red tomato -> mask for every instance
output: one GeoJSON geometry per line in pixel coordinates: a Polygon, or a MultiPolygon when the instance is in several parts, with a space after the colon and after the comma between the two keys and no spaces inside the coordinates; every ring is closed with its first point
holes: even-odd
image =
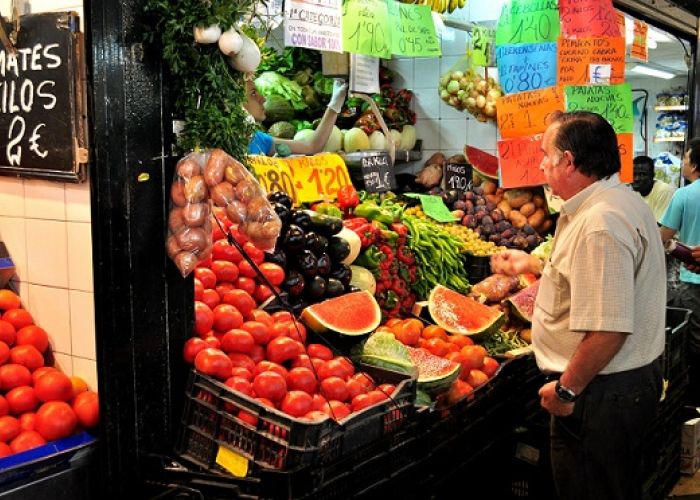
{"type": "Polygon", "coordinates": [[[487,382],[489,377],[485,373],[481,371],[476,369],[472,369],[469,374],[465,381],[470,385],[475,388],[479,387],[487,382]]]}
{"type": "Polygon", "coordinates": [[[2,320],[6,321],[12,324],[16,331],[26,326],[32,325],[34,322],[32,317],[30,313],[25,309],[16,308],[12,309],[6,310],[2,316],[2,320]]]}
{"type": "Polygon", "coordinates": [[[209,346],[202,338],[196,337],[190,337],[185,343],[183,349],[183,358],[187,364],[193,364],[195,357],[197,353],[209,346]]]}
{"type": "Polygon", "coordinates": [[[197,300],[201,301],[202,299],[202,295],[204,288],[204,287],[199,279],[195,277],[194,280],[194,299],[197,300]]]}
{"type": "Polygon", "coordinates": [[[21,387],[16,387],[7,392],[5,397],[9,407],[9,412],[14,415],[19,415],[26,412],[33,411],[38,406],[39,402],[35,389],[29,386],[19,386],[21,387]]]}
{"type": "Polygon", "coordinates": [[[337,421],[339,421],[348,416],[351,412],[350,408],[346,404],[340,401],[331,400],[326,407],[321,410],[331,417],[337,421]]]}
{"type": "Polygon", "coordinates": [[[338,360],[345,368],[347,375],[345,378],[352,376],[355,372],[354,366],[351,361],[347,357],[343,356],[336,356],[334,359],[338,360]]]}
{"type": "Polygon", "coordinates": [[[255,280],[249,277],[243,276],[239,276],[235,284],[237,288],[247,292],[251,297],[255,290],[256,284],[255,280]]]}
{"type": "Polygon", "coordinates": [[[254,292],[253,297],[258,304],[260,304],[264,302],[271,297],[273,293],[269,287],[263,284],[257,284],[254,292]]]}
{"type": "Polygon", "coordinates": [[[267,357],[269,360],[277,363],[282,363],[288,360],[292,360],[304,352],[304,346],[299,342],[288,337],[276,337],[269,342],[266,347],[267,357]]]}
{"type": "Polygon", "coordinates": [[[308,369],[313,370],[314,368],[312,361],[309,356],[305,354],[301,354],[294,359],[291,364],[292,368],[303,367],[308,369]]]}
{"type": "Polygon", "coordinates": [[[44,365],[44,359],[42,354],[32,345],[17,345],[10,350],[10,358],[12,363],[19,364],[27,367],[31,371],[32,371],[44,365]]]}
{"type": "Polygon", "coordinates": [[[433,354],[440,357],[444,357],[450,351],[448,342],[445,341],[438,337],[433,337],[425,340],[423,344],[423,348],[427,350],[433,354]]]}
{"type": "Polygon", "coordinates": [[[36,396],[41,402],[54,401],[68,401],[72,399],[73,395],[73,387],[70,378],[60,371],[53,371],[45,374],[36,381],[34,388],[36,392],[36,396]]]}
{"type": "Polygon", "coordinates": [[[237,418],[246,423],[252,426],[256,427],[258,422],[258,418],[254,415],[244,410],[240,410],[237,415],[237,418]]]}
{"type": "Polygon", "coordinates": [[[336,376],[332,376],[322,380],[320,384],[320,391],[327,399],[331,400],[346,401],[349,397],[349,393],[344,379],[336,376]]]}
{"type": "Polygon", "coordinates": [[[45,366],[38,368],[31,373],[32,383],[33,386],[39,378],[45,374],[49,372],[55,371],[59,371],[54,367],[50,366],[45,366]]]}
{"type": "Polygon", "coordinates": [[[238,264],[242,260],[242,256],[236,247],[230,244],[224,239],[217,239],[212,246],[212,257],[216,260],[224,260],[238,264]]]}
{"type": "Polygon", "coordinates": [[[316,410],[321,410],[328,405],[328,400],[322,395],[318,393],[314,393],[316,394],[312,394],[313,405],[313,409],[316,410]]]}
{"type": "Polygon", "coordinates": [[[248,241],[243,244],[243,248],[244,252],[246,252],[253,262],[259,266],[264,262],[264,252],[258,248],[252,243],[248,241]]]}
{"type": "Polygon", "coordinates": [[[17,331],[16,342],[17,345],[33,345],[42,354],[49,346],[49,340],[48,335],[44,329],[35,325],[29,325],[31,326],[26,326],[17,331]]]}
{"type": "Polygon", "coordinates": [[[233,305],[246,318],[257,305],[252,296],[245,291],[240,289],[232,289],[224,294],[222,300],[224,303],[233,305]]]}
{"type": "Polygon", "coordinates": [[[9,411],[9,406],[4,396],[0,395],[0,416],[8,415],[9,411]]]}
{"type": "Polygon", "coordinates": [[[447,395],[447,402],[450,404],[454,404],[466,397],[470,395],[473,391],[472,386],[460,379],[456,379],[450,388],[447,395]]]}
{"type": "Polygon", "coordinates": [[[244,245],[248,241],[248,237],[244,233],[239,230],[238,224],[230,224],[229,231],[231,235],[240,245],[244,245]]]}
{"type": "Polygon", "coordinates": [[[261,345],[256,343],[253,347],[249,355],[253,360],[256,364],[261,361],[265,359],[266,353],[265,347],[261,345]]]}
{"type": "Polygon", "coordinates": [[[221,298],[217,292],[213,289],[204,289],[201,297],[200,301],[204,303],[211,309],[217,306],[221,302],[221,298]]]}
{"type": "Polygon", "coordinates": [[[272,371],[277,373],[283,376],[286,380],[288,376],[288,372],[285,367],[277,363],[264,359],[257,363],[255,369],[254,373],[254,377],[261,373],[265,371],[272,371]]]}
{"type": "Polygon", "coordinates": [[[0,417],[0,441],[4,443],[8,442],[12,440],[19,435],[22,429],[21,428],[19,420],[16,418],[8,415],[0,417]]]}
{"type": "Polygon", "coordinates": [[[199,352],[195,358],[195,367],[199,372],[224,380],[230,377],[232,366],[232,360],[220,350],[213,348],[206,348],[199,352]]]}
{"type": "Polygon", "coordinates": [[[383,401],[389,398],[389,396],[383,392],[378,389],[377,389],[370,391],[366,394],[371,398],[372,404],[383,401]]]}
{"type": "Polygon", "coordinates": [[[214,319],[213,329],[219,332],[226,332],[232,329],[240,328],[243,323],[243,315],[233,306],[229,304],[219,304],[213,309],[214,319]]]}
{"type": "Polygon", "coordinates": [[[206,345],[205,347],[212,347],[218,349],[222,348],[221,347],[221,343],[218,335],[216,334],[211,334],[203,338],[204,341],[206,345]]]}
{"type": "Polygon", "coordinates": [[[18,453],[44,445],[46,441],[37,431],[22,431],[16,438],[11,441],[10,446],[13,453],[18,453]]]}
{"type": "Polygon", "coordinates": [[[448,336],[448,341],[456,345],[461,348],[467,345],[474,345],[473,340],[469,336],[457,334],[448,336]]]}
{"type": "Polygon", "coordinates": [[[9,346],[14,345],[16,338],[16,330],[14,326],[10,323],[6,321],[0,319],[0,341],[4,342],[9,346]]]}
{"type": "Polygon", "coordinates": [[[311,395],[306,392],[298,390],[291,390],[283,397],[280,407],[282,411],[294,417],[300,417],[312,410],[313,401],[311,395]]]}
{"type": "Polygon", "coordinates": [[[250,381],[242,377],[232,376],[225,381],[225,385],[233,389],[249,396],[252,394],[252,385],[250,381]]]}
{"type": "Polygon", "coordinates": [[[250,356],[245,354],[239,353],[229,353],[228,356],[232,363],[232,369],[235,369],[237,367],[243,368],[247,370],[252,374],[254,373],[256,366],[256,362],[253,361],[250,356]]]}
{"type": "Polygon", "coordinates": [[[216,276],[218,282],[234,282],[238,277],[239,272],[237,265],[227,260],[214,260],[211,265],[211,269],[216,276]]]}
{"type": "Polygon", "coordinates": [[[239,366],[235,366],[232,368],[232,372],[231,376],[234,377],[238,377],[243,378],[249,381],[252,381],[253,377],[253,375],[251,371],[246,368],[239,366]]]}
{"type": "Polygon", "coordinates": [[[216,276],[214,272],[210,269],[199,267],[194,270],[194,275],[201,283],[205,289],[213,289],[216,284],[216,276]]]}
{"type": "Polygon", "coordinates": [[[20,426],[22,431],[31,431],[35,430],[36,416],[36,412],[29,412],[22,414],[19,418],[20,426]]]}
{"type": "Polygon", "coordinates": [[[221,300],[222,301],[225,294],[230,291],[236,289],[235,285],[231,282],[220,282],[216,285],[215,289],[221,300]]]}
{"type": "Polygon", "coordinates": [[[307,338],[307,332],[306,328],[304,324],[298,321],[290,321],[281,324],[287,325],[287,336],[295,340],[305,343],[307,338]]]}
{"type": "Polygon", "coordinates": [[[0,443],[0,458],[4,458],[14,453],[13,452],[8,444],[1,442],[0,443]]]}
{"type": "Polygon", "coordinates": [[[346,385],[348,392],[348,399],[351,400],[359,394],[362,394],[366,392],[366,389],[364,385],[356,379],[351,378],[347,380],[346,385]]]}
{"type": "Polygon", "coordinates": [[[11,290],[7,289],[0,289],[0,310],[7,311],[5,310],[20,308],[21,304],[20,297],[11,290]]]}
{"type": "Polygon", "coordinates": [[[30,385],[32,380],[31,373],[25,366],[17,364],[11,363],[0,366],[0,390],[7,391],[15,387],[30,385]]]}
{"type": "Polygon", "coordinates": [[[279,401],[283,399],[287,392],[287,387],[285,377],[273,371],[264,371],[255,376],[253,383],[253,388],[257,396],[260,397],[266,398],[272,401],[279,401]]]}
{"type": "Polygon", "coordinates": [[[270,329],[270,340],[277,337],[283,336],[287,336],[289,330],[288,326],[288,322],[284,322],[280,323],[274,323],[270,329]]]}
{"type": "Polygon", "coordinates": [[[328,416],[325,412],[318,410],[312,410],[308,412],[302,417],[302,418],[306,420],[313,421],[320,421],[325,419],[329,417],[328,416]]]}
{"type": "Polygon", "coordinates": [[[279,322],[292,321],[293,319],[291,312],[287,311],[278,311],[272,314],[273,321],[275,322],[279,322]]]}
{"type": "Polygon", "coordinates": [[[72,406],[78,420],[78,422],[82,427],[89,428],[96,427],[99,422],[99,403],[98,394],[92,391],[87,391],[77,395],[74,400],[72,406]]]}
{"type": "Polygon", "coordinates": [[[221,347],[223,351],[227,353],[232,352],[250,353],[255,345],[255,340],[252,334],[247,331],[240,329],[232,329],[224,334],[221,341],[221,347]]]}
{"type": "Polygon", "coordinates": [[[242,329],[252,334],[254,338],[256,343],[260,345],[265,345],[269,342],[271,337],[270,332],[270,328],[263,323],[255,321],[246,321],[239,327],[242,329]]]}
{"type": "Polygon", "coordinates": [[[243,260],[238,264],[239,268],[239,275],[251,278],[256,278],[257,274],[255,270],[246,260],[243,260]]]}
{"type": "Polygon", "coordinates": [[[313,344],[307,344],[306,351],[309,356],[313,358],[319,358],[327,361],[333,358],[333,353],[330,348],[320,344],[311,343],[313,344]]]}
{"type": "Polygon", "coordinates": [[[260,309],[253,309],[247,317],[246,316],[246,321],[255,321],[260,322],[266,325],[271,328],[275,323],[271,315],[265,311],[260,309]]]}
{"type": "Polygon", "coordinates": [[[197,334],[202,335],[210,331],[212,328],[214,321],[214,316],[212,310],[204,303],[199,301],[195,301],[194,309],[195,315],[195,330],[197,334]]]}
{"type": "Polygon", "coordinates": [[[484,357],[484,362],[482,367],[482,371],[490,378],[494,375],[500,366],[497,360],[489,356],[484,357]]]}
{"type": "Polygon", "coordinates": [[[4,342],[0,340],[0,365],[4,364],[9,360],[10,356],[10,349],[8,345],[4,342]]]}
{"type": "Polygon", "coordinates": [[[42,405],[36,413],[36,419],[35,426],[36,430],[42,437],[48,441],[64,438],[72,434],[76,427],[78,422],[77,416],[71,406],[63,401],[50,401],[42,405]]]}
{"type": "Polygon", "coordinates": [[[349,378],[355,380],[356,380],[362,384],[365,388],[366,392],[375,389],[375,383],[371,376],[364,372],[357,372],[349,378]]]}
{"type": "Polygon", "coordinates": [[[295,367],[288,372],[287,379],[288,386],[290,390],[300,390],[312,395],[314,394],[317,388],[317,377],[311,369],[304,367],[295,367]]]}
{"type": "Polygon", "coordinates": [[[392,395],[394,392],[396,388],[395,384],[385,383],[378,386],[377,389],[387,395],[392,395]]]}
{"type": "Polygon", "coordinates": [[[272,263],[268,262],[265,262],[261,264],[260,263],[259,267],[265,277],[273,286],[277,286],[281,285],[285,278],[285,273],[283,268],[277,264],[272,263]]]}

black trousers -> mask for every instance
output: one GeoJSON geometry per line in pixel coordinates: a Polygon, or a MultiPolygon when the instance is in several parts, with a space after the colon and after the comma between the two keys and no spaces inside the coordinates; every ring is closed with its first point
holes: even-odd
{"type": "Polygon", "coordinates": [[[595,377],[576,402],[573,415],[566,417],[551,417],[551,455],[553,476],[558,495],[561,500],[629,500],[641,498],[642,466],[642,448],[647,430],[656,414],[661,393],[662,367],[660,359],[648,365],[634,370],[595,377]]]}

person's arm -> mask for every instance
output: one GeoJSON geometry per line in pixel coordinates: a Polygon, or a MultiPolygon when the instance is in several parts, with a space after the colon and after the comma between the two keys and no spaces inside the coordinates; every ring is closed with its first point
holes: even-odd
{"type": "Polygon", "coordinates": [[[274,138],[275,144],[284,144],[288,146],[292,154],[312,155],[321,151],[328,140],[335,124],[337,117],[341,110],[347,93],[348,85],[341,80],[336,79],[334,83],[332,96],[327,108],[319,124],[310,140],[305,141],[274,138]]]}
{"type": "Polygon", "coordinates": [[[537,257],[520,250],[509,249],[494,255],[491,258],[491,269],[493,273],[504,274],[509,276],[513,276],[524,273],[532,273],[536,275],[540,275],[542,271],[543,265],[542,261],[537,257]]]}
{"type": "MultiPolygon", "coordinates": [[[[559,380],[562,386],[572,390],[576,395],[580,395],[590,382],[613,358],[620,350],[627,338],[628,334],[617,332],[588,332],[579,345],[559,380]]],[[[573,411],[575,403],[563,402],[555,393],[556,381],[552,381],[542,386],[539,391],[542,407],[552,414],[558,416],[569,416],[573,411]]]]}

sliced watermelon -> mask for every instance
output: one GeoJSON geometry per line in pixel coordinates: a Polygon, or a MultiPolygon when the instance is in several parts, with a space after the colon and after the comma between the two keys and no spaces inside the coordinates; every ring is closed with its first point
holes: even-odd
{"type": "Polygon", "coordinates": [[[371,332],[379,326],[381,319],[381,311],[373,295],[364,290],[329,299],[307,307],[302,311],[301,318],[307,326],[317,333],[322,333],[330,330],[345,335],[363,335],[371,332]]]}
{"type": "Polygon", "coordinates": [[[435,355],[422,348],[417,348],[407,347],[412,361],[418,370],[417,389],[425,392],[432,396],[449,389],[454,380],[459,376],[460,368],[460,364],[435,355]]]}
{"type": "Polygon", "coordinates": [[[473,169],[483,176],[491,179],[498,180],[498,158],[495,156],[480,149],[467,145],[464,151],[468,162],[472,165],[473,169]]]}
{"type": "Polygon", "coordinates": [[[428,306],[431,317],[442,328],[452,333],[466,335],[476,335],[494,332],[504,323],[505,319],[504,313],[496,308],[484,305],[470,297],[465,296],[441,285],[437,285],[432,290],[429,297],[428,306]]]}
{"type": "Polygon", "coordinates": [[[526,322],[531,323],[534,310],[535,301],[539,286],[539,279],[536,282],[525,288],[507,299],[506,299],[515,315],[526,322]]]}

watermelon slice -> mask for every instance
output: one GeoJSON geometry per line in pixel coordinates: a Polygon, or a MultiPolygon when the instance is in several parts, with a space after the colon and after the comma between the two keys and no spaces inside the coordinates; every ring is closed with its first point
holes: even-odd
{"type": "Polygon", "coordinates": [[[494,332],[504,323],[505,319],[504,313],[494,307],[490,307],[441,285],[437,285],[430,293],[428,306],[431,317],[440,327],[454,334],[471,335],[476,335],[494,332]]]}
{"type": "Polygon", "coordinates": [[[539,286],[539,280],[534,283],[506,299],[515,315],[526,322],[531,323],[534,310],[535,301],[539,286]]]}
{"type": "Polygon", "coordinates": [[[498,158],[495,156],[480,149],[467,145],[464,151],[468,162],[472,165],[473,169],[483,176],[494,180],[498,180],[498,158]]]}
{"type": "Polygon", "coordinates": [[[417,390],[423,391],[432,396],[449,389],[455,379],[459,376],[461,365],[447,359],[437,356],[422,348],[417,348],[407,347],[409,351],[410,357],[413,363],[418,369],[417,390]]]}
{"type": "Polygon", "coordinates": [[[322,333],[330,330],[341,334],[353,336],[366,334],[374,330],[379,326],[381,319],[380,309],[373,295],[364,290],[329,299],[307,307],[302,311],[301,318],[307,326],[317,333],[322,333]]]}

